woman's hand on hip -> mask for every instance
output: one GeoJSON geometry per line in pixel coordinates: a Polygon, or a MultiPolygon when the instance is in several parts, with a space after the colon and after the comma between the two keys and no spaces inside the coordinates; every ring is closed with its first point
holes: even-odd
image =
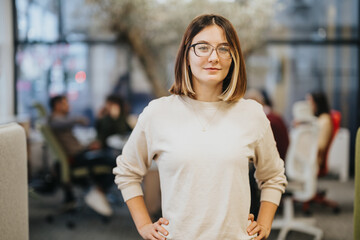
{"type": "Polygon", "coordinates": [[[250,236],[257,234],[257,235],[254,239],[254,240],[258,240],[267,239],[267,238],[269,235],[270,231],[264,226],[260,224],[255,221],[254,220],[254,216],[253,214],[249,214],[248,220],[252,221],[251,222],[249,226],[247,227],[247,231],[250,236]]]}
{"type": "Polygon", "coordinates": [[[161,224],[168,225],[169,221],[168,220],[164,218],[160,218],[159,220],[154,223],[143,225],[139,230],[139,232],[143,239],[148,240],[166,240],[166,237],[163,237],[168,235],[168,231],[160,225],[163,225],[161,224]],[[158,234],[161,233],[162,235],[158,234]]]}

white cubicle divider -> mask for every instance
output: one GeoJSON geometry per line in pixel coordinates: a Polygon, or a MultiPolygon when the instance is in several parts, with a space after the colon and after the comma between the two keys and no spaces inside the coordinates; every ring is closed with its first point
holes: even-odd
{"type": "Polygon", "coordinates": [[[11,123],[7,124],[0,124],[0,239],[17,239],[25,240],[29,239],[28,195],[27,172],[27,162],[26,137],[24,129],[16,123],[11,123]]]}
{"type": "Polygon", "coordinates": [[[332,142],[329,150],[328,161],[329,173],[334,174],[338,176],[341,182],[346,182],[349,177],[349,162],[350,140],[350,133],[348,129],[344,128],[340,128],[334,138],[332,142]]]}

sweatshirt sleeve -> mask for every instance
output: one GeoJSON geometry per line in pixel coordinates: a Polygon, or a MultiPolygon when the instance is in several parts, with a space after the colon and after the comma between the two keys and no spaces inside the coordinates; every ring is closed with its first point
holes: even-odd
{"type": "Polygon", "coordinates": [[[269,123],[266,128],[265,132],[262,136],[258,141],[255,148],[255,156],[254,163],[256,168],[255,173],[255,177],[257,181],[258,185],[261,190],[261,201],[268,201],[278,205],[280,201],[282,193],[284,193],[287,182],[284,172],[284,161],[280,157],[276,147],[276,145],[273,134],[269,123]]]}
{"type": "Polygon", "coordinates": [[[152,157],[149,157],[149,139],[146,133],[144,125],[145,119],[144,120],[145,110],[139,117],[138,122],[124,147],[121,155],[117,157],[116,162],[117,166],[113,169],[113,173],[115,176],[115,182],[122,193],[125,202],[126,201],[137,196],[142,196],[143,192],[141,187],[141,183],[145,174],[150,166],[152,161],[152,157]]]}

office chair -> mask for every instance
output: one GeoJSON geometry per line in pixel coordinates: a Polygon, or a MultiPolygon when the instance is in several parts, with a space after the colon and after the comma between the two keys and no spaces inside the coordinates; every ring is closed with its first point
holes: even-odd
{"type": "Polygon", "coordinates": [[[317,187],[317,180],[318,166],[317,162],[318,140],[318,129],[316,125],[310,123],[306,124],[302,124],[291,130],[290,135],[290,143],[286,157],[285,165],[286,173],[289,183],[286,191],[283,197],[283,214],[282,218],[275,218],[271,228],[280,230],[277,240],[285,240],[289,231],[297,231],[306,233],[315,236],[315,240],[320,240],[323,235],[323,231],[315,226],[315,219],[308,217],[305,218],[295,217],[294,210],[294,200],[302,202],[312,199],[316,193],[317,187]]]}
{"type": "Polygon", "coordinates": [[[339,128],[330,146],[328,157],[328,165],[330,174],[334,174],[339,177],[339,182],[347,182],[349,178],[349,160],[350,138],[350,133],[349,129],[345,128],[339,128]]]}
{"type": "MultiPolygon", "coordinates": [[[[338,136],[339,138],[339,133],[341,118],[341,113],[332,109],[330,116],[331,115],[333,126],[333,131],[332,135],[331,140],[327,149],[326,159],[325,159],[324,163],[320,166],[318,176],[319,178],[326,177],[329,173],[329,161],[332,156],[333,152],[332,147],[337,147],[338,145],[342,145],[345,143],[337,141],[338,136]]],[[[338,214],[341,210],[341,209],[338,203],[330,199],[326,198],[326,189],[318,189],[315,196],[310,200],[303,203],[303,212],[310,215],[310,205],[314,203],[324,206],[330,207],[335,214],[338,214]]],[[[344,131],[341,131],[340,136],[341,138],[345,134],[344,131]]],[[[343,167],[349,163],[345,162],[343,167]]],[[[346,159],[341,159],[344,161],[349,161],[346,159]]]]}
{"type": "MultiPolygon", "coordinates": [[[[45,118],[47,114],[45,108],[40,104],[38,103],[33,106],[38,110],[39,116],[43,118],[37,122],[37,127],[40,131],[43,137],[46,144],[50,149],[52,153],[56,160],[59,167],[59,181],[65,192],[69,190],[69,186],[74,184],[83,188],[88,188],[87,184],[87,180],[91,173],[88,167],[84,166],[77,167],[75,168],[70,166],[69,159],[64,150],[54,135],[51,129],[47,124],[45,118]]],[[[112,170],[109,166],[105,165],[99,165],[92,168],[92,173],[96,175],[107,174],[112,170]]],[[[75,211],[75,206],[72,204],[67,204],[59,211],[55,215],[69,214],[67,213],[73,214],[75,211]]],[[[75,224],[72,220],[68,220],[66,224],[68,228],[74,228],[75,224]]],[[[54,215],[51,214],[46,217],[47,221],[51,223],[53,221],[54,215]]],[[[108,219],[104,218],[102,219],[106,221],[108,219]]]]}

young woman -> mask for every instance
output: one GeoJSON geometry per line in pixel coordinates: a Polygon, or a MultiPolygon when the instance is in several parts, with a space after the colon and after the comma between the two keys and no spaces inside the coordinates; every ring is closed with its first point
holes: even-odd
{"type": "Polygon", "coordinates": [[[117,166],[114,170],[115,180],[124,197],[140,235],[145,239],[200,240],[208,240],[229,239],[233,240],[256,239],[265,239],[269,235],[273,218],[283,192],[287,183],[284,173],[283,161],[279,157],[269,122],[266,117],[260,104],[242,98],[246,88],[246,79],[245,66],[237,34],[230,22],[222,16],[214,15],[203,15],[194,19],[187,28],[178,51],[175,68],[175,82],[170,90],[173,95],[152,101],[144,110],[123,151],[122,155],[117,158],[117,166]],[[161,182],[163,218],[152,224],[145,206],[140,182],[153,161],[157,163],[161,182]],[[248,171],[248,162],[252,160],[257,168],[255,175],[261,190],[261,204],[257,223],[249,216],[250,198],[248,171]]]}
{"type": "Polygon", "coordinates": [[[323,176],[327,174],[328,170],[327,162],[326,160],[331,141],[333,137],[334,133],[333,121],[331,115],[331,111],[325,93],[321,92],[312,92],[306,97],[312,109],[314,116],[317,117],[318,127],[319,125],[318,156],[319,176],[323,176]]]}

